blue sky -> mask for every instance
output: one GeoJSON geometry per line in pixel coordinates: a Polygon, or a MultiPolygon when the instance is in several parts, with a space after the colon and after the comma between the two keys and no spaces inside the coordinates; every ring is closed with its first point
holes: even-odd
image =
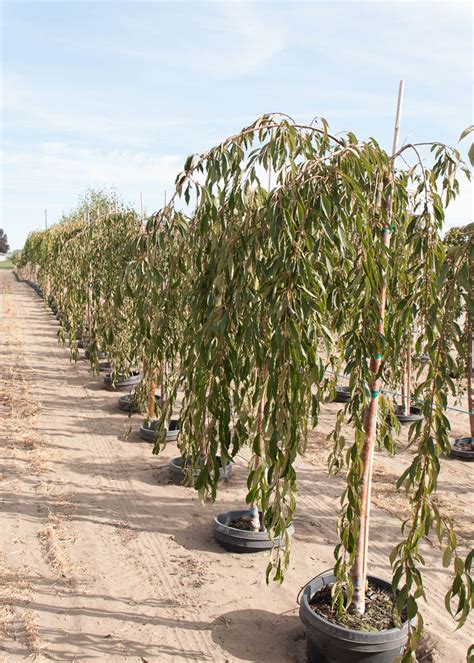
{"type": "MultiPolygon", "coordinates": [[[[139,208],[141,191],[148,213],[158,209],[188,154],[203,151],[266,112],[284,111],[302,122],[323,115],[334,131],[351,130],[361,138],[373,136],[390,149],[398,83],[402,77],[406,82],[400,141],[440,140],[455,145],[463,128],[472,123],[472,11],[470,3],[402,1],[346,2],[249,1],[135,2],[65,0],[45,1],[2,0],[1,5],[1,67],[2,217],[0,224],[8,234],[12,248],[20,248],[29,231],[43,226],[46,207],[50,224],[75,205],[87,188],[115,187],[120,197],[139,208]]],[[[472,193],[469,184],[463,182],[461,198],[448,211],[449,225],[472,221],[472,193]]]]}

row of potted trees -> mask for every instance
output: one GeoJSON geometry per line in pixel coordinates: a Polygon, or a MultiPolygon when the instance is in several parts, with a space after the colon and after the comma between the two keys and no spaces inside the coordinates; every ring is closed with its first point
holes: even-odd
{"type": "Polygon", "coordinates": [[[335,420],[330,469],[346,474],[333,572],[310,582],[304,590],[300,613],[307,630],[309,661],[413,660],[423,626],[418,600],[424,596],[420,539],[434,527],[443,551],[443,564],[453,568],[453,580],[445,604],[461,626],[472,608],[472,555],[460,556],[452,526],[432,500],[442,456],[451,450],[446,409],[449,392],[459,392],[452,378],[452,347],[468,368],[469,407],[471,411],[473,233],[470,227],[441,238],[444,207],[458,194],[458,171],[468,172],[456,150],[432,143],[430,168],[421,159],[422,145],[407,145],[389,155],[373,140],[361,142],[352,134],[332,136],[325,121],[305,126],[286,116],[266,115],[203,155],[190,156],[176,182],[176,191],[164,208],[144,221],[103,196],[104,213],[74,214],[57,227],[29,237],[20,263],[55,301],[75,354],[76,330],[87,340],[92,364],[97,367],[99,349],[107,354],[113,367],[111,386],[122,372],[137,368],[142,378],[129,405],[147,413],[148,429],[156,431],[154,453],[160,453],[173,416],[181,457],[175,466],[204,497],[216,498],[219,480],[227,477],[234,455],[242,449],[249,449],[247,509],[222,515],[216,522],[216,537],[231,549],[253,549],[247,542],[276,541],[266,575],[281,582],[288,559],[297,490],[296,458],[304,453],[308,429],[317,425],[321,403],[334,399],[337,373],[347,374],[349,398],[335,420]],[[396,441],[394,402],[383,392],[402,384],[402,415],[409,418],[413,400],[420,410],[409,431],[417,452],[398,482],[405,490],[413,510],[391,555],[392,583],[371,577],[367,565],[374,448],[380,444],[393,451],[396,441]],[[364,630],[367,592],[386,603],[388,619],[376,633],[364,630]],[[348,441],[341,431],[345,421],[354,428],[354,440],[348,441]],[[413,157],[411,167],[398,170],[394,161],[402,154],[404,164],[413,157]],[[413,350],[419,375],[411,385],[413,350]]]}

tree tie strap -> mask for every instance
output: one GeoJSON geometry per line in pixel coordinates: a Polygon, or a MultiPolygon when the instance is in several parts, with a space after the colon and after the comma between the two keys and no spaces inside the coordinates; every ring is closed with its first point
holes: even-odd
{"type": "Polygon", "coordinates": [[[379,394],[379,390],[372,390],[371,393],[372,398],[376,398],[379,394]]]}

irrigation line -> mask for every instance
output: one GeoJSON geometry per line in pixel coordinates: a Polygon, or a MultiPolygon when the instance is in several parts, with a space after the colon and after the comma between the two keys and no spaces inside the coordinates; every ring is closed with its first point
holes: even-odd
{"type": "MultiPolygon", "coordinates": [[[[446,406],[445,410],[448,410],[464,414],[471,416],[474,416],[474,410],[472,413],[467,410],[462,409],[449,406],[446,406]]],[[[402,397],[404,397],[401,393],[388,390],[384,389],[380,389],[380,393],[385,394],[402,397]]],[[[341,378],[345,380],[349,380],[350,378],[344,375],[338,374],[334,372],[329,370],[325,370],[325,373],[336,376],[338,379],[341,378]]],[[[429,401],[419,400],[414,397],[410,396],[410,400],[415,403],[420,404],[425,404],[429,401]]],[[[432,409],[436,409],[434,406],[432,409]]]]}

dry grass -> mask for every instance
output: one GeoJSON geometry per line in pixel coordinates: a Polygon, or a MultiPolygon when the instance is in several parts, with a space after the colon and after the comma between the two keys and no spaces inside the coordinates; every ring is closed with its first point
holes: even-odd
{"type": "Polygon", "coordinates": [[[63,543],[65,539],[64,533],[61,528],[59,521],[54,525],[50,524],[38,532],[38,537],[41,543],[44,556],[46,561],[53,570],[61,577],[67,577],[71,566],[64,548],[63,543]]]}
{"type": "Polygon", "coordinates": [[[38,653],[41,648],[41,643],[38,631],[37,624],[38,617],[36,612],[32,610],[28,610],[22,613],[22,623],[27,647],[32,652],[38,653]]]}
{"type": "Polygon", "coordinates": [[[31,610],[20,612],[23,606],[27,604],[31,597],[30,586],[26,579],[28,572],[27,568],[15,569],[7,565],[5,556],[0,554],[0,639],[12,638],[21,640],[30,651],[37,652],[40,646],[40,641],[36,624],[37,615],[31,610]]]}

